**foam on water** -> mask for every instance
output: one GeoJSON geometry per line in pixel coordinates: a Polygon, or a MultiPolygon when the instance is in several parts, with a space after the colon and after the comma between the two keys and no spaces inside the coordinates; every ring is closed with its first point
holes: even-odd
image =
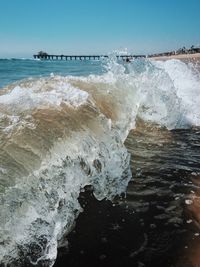
{"type": "Polygon", "coordinates": [[[22,266],[28,264],[26,260],[33,265],[38,265],[45,262],[52,266],[56,258],[58,246],[62,243],[62,239],[65,234],[70,232],[78,215],[82,210],[78,201],[79,194],[83,187],[90,184],[93,188],[95,197],[100,200],[104,198],[112,199],[116,195],[124,192],[131,177],[129,166],[129,155],[123,144],[130,130],[134,128],[138,118],[169,128],[181,128],[200,124],[200,110],[197,104],[199,97],[199,75],[193,71],[191,67],[179,61],[153,62],[145,60],[136,60],[126,65],[118,64],[112,57],[106,64],[106,73],[102,75],[91,75],[87,77],[78,77],[70,76],[64,77],[52,75],[48,78],[28,79],[8,86],[1,91],[0,100],[0,195],[1,210],[0,219],[0,262],[7,264],[14,262],[15,266],[22,266]]]}
{"type": "Polygon", "coordinates": [[[199,105],[200,97],[200,74],[199,70],[195,68],[195,65],[191,63],[187,64],[178,60],[169,60],[165,62],[160,61],[153,63],[167,73],[172,81],[176,91],[177,96],[180,100],[181,107],[183,111],[185,116],[185,120],[186,120],[192,125],[200,126],[200,109],[199,105]]]}
{"type": "Polygon", "coordinates": [[[45,86],[42,84],[40,85],[36,83],[32,89],[32,87],[27,90],[27,88],[23,88],[19,86],[14,87],[10,92],[4,95],[0,96],[0,103],[3,108],[12,113],[21,112],[26,112],[24,111],[31,112],[35,108],[41,108],[47,106],[60,106],[62,102],[72,106],[77,107],[85,103],[88,97],[87,93],[71,86],[69,84],[60,82],[61,83],[56,84],[56,89],[52,88],[48,91],[37,90],[41,87],[38,86],[45,86]]]}

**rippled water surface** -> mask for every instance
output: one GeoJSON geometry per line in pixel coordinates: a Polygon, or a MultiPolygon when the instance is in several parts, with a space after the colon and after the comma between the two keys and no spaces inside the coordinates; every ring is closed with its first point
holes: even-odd
{"type": "Polygon", "coordinates": [[[130,133],[125,143],[128,150],[131,154],[131,166],[133,177],[129,184],[125,198],[116,200],[114,204],[104,201],[100,203],[96,202],[90,195],[90,190],[79,198],[85,210],[85,212],[78,218],[76,227],[69,237],[69,250],[67,256],[65,249],[61,250],[57,262],[55,266],[64,266],[65,263],[71,266],[110,266],[113,264],[116,266],[191,266],[198,266],[199,259],[196,259],[194,253],[199,254],[199,247],[195,245],[200,241],[198,234],[200,230],[196,224],[194,213],[190,210],[193,200],[198,197],[199,186],[195,183],[193,179],[200,180],[200,128],[194,128],[187,130],[169,130],[140,122],[135,130],[130,133]]]}

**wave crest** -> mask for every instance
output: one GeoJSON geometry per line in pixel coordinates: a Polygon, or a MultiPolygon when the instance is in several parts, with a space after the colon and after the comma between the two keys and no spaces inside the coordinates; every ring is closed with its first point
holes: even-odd
{"type": "Polygon", "coordinates": [[[124,191],[131,177],[129,165],[129,155],[123,144],[130,130],[135,127],[138,119],[155,123],[170,129],[200,124],[199,100],[199,76],[192,72],[190,66],[178,61],[157,62],[144,60],[136,60],[127,65],[119,64],[112,58],[106,65],[107,72],[102,76],[92,75],[85,77],[69,77],[53,76],[48,78],[28,79],[7,87],[1,91],[0,100],[0,156],[1,160],[0,173],[0,196],[1,202],[0,229],[1,233],[0,252],[0,261],[7,264],[15,261],[15,266],[23,266],[21,253],[34,265],[48,261],[50,267],[54,263],[57,252],[57,248],[62,240],[63,235],[69,232],[73,226],[75,220],[81,210],[78,200],[79,193],[87,185],[92,186],[97,199],[106,198],[110,199],[124,191]]]}

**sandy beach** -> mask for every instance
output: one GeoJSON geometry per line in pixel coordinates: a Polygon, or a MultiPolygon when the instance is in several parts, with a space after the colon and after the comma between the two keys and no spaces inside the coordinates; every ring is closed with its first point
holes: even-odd
{"type": "Polygon", "coordinates": [[[178,55],[164,56],[154,57],[150,57],[150,59],[159,60],[164,60],[175,59],[188,60],[186,59],[196,60],[200,60],[200,53],[196,53],[194,54],[182,54],[178,55]]]}

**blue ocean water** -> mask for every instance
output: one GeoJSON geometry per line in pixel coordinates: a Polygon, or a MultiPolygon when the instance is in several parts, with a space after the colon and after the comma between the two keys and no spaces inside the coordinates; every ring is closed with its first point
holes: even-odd
{"type": "Polygon", "coordinates": [[[0,88],[13,82],[27,78],[34,77],[43,77],[51,75],[52,73],[56,75],[64,75],[87,76],[91,74],[100,74],[105,71],[102,65],[102,61],[88,60],[67,61],[55,60],[48,61],[29,59],[0,59],[0,88]]]}

